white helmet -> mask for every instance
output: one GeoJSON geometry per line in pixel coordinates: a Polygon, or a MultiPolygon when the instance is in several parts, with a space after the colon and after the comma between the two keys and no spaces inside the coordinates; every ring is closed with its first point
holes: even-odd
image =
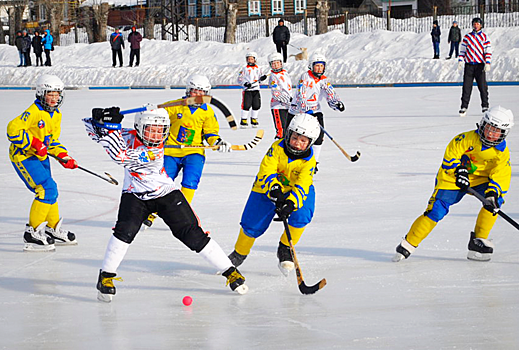
{"type": "Polygon", "coordinates": [[[278,72],[282,70],[283,64],[283,57],[280,53],[276,52],[275,53],[271,53],[268,57],[268,61],[271,68],[274,72],[278,72]],[[272,67],[272,63],[275,61],[280,61],[281,63],[281,68],[279,69],[274,70],[272,67]]]}
{"type": "MultiPolygon", "coordinates": [[[[317,52],[312,54],[309,60],[309,63],[308,68],[313,72],[314,65],[317,63],[322,63],[325,67],[326,69],[326,57],[321,53],[317,52]]],[[[321,75],[325,73],[324,72],[320,74],[321,75]]]]}
{"type": "Polygon", "coordinates": [[[316,117],[306,113],[302,113],[294,116],[289,125],[287,131],[285,135],[285,139],[286,149],[291,153],[295,155],[299,155],[309,150],[318,138],[321,132],[321,129],[318,121],[316,117]],[[290,145],[290,139],[293,133],[296,133],[308,137],[310,141],[308,147],[303,150],[299,150],[293,149],[290,145]]]}
{"type": "Polygon", "coordinates": [[[246,56],[246,61],[248,61],[248,57],[253,57],[256,63],[257,59],[257,55],[258,56],[256,52],[250,51],[251,52],[247,52],[245,58],[246,56]]]}
{"type": "Polygon", "coordinates": [[[206,95],[210,95],[211,88],[211,84],[208,78],[205,76],[197,74],[193,74],[195,75],[190,76],[186,83],[186,94],[189,98],[191,90],[200,90],[204,91],[206,95]]]}
{"type": "Polygon", "coordinates": [[[496,146],[502,142],[505,139],[514,123],[513,118],[513,114],[511,110],[504,108],[500,106],[495,106],[490,109],[484,114],[478,127],[478,131],[481,141],[485,146],[490,147],[496,146]],[[501,131],[501,135],[497,139],[493,138],[493,140],[489,139],[488,134],[488,128],[493,127],[498,129],[501,131]]]}
{"type": "Polygon", "coordinates": [[[64,95],[63,91],[64,89],[64,85],[61,79],[54,75],[45,74],[40,76],[37,80],[36,85],[36,97],[39,101],[43,108],[48,112],[52,112],[58,109],[62,104],[64,95]],[[60,93],[60,98],[55,106],[50,106],[46,103],[45,96],[46,92],[53,92],[56,91],[60,93]]]}
{"type": "Polygon", "coordinates": [[[137,135],[144,145],[151,147],[157,147],[168,137],[170,125],[169,115],[165,109],[157,109],[153,110],[137,113],[135,116],[134,126],[137,132],[137,135]],[[161,137],[152,137],[149,132],[156,133],[160,133],[161,137]],[[159,128],[155,128],[155,130],[151,130],[152,127],[161,127],[159,128]]]}

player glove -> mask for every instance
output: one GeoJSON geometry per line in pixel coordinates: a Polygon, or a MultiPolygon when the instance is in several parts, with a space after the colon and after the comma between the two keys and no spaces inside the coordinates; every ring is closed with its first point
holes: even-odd
{"type": "Polygon", "coordinates": [[[112,107],[110,108],[96,108],[92,109],[92,118],[102,127],[112,130],[119,130],[121,126],[120,125],[124,117],[120,112],[120,107],[112,107]]]}
{"type": "Polygon", "coordinates": [[[267,79],[267,75],[262,75],[259,79],[259,81],[263,81],[267,79]]]}
{"type": "Polygon", "coordinates": [[[491,68],[491,65],[488,63],[486,63],[485,66],[485,72],[489,72],[491,68]]]}
{"type": "Polygon", "coordinates": [[[498,202],[498,196],[496,192],[494,191],[490,191],[485,194],[485,197],[488,203],[484,205],[484,208],[495,215],[497,214],[496,209],[500,208],[499,207],[498,202]]]}
{"type": "Polygon", "coordinates": [[[34,137],[31,143],[31,147],[36,150],[35,151],[35,152],[37,155],[42,157],[47,155],[47,148],[38,138],[34,137]]]}
{"type": "Polygon", "coordinates": [[[463,69],[463,62],[461,59],[458,63],[458,71],[462,71],[463,69]]]}
{"type": "Polygon", "coordinates": [[[71,157],[66,153],[64,152],[59,154],[58,155],[58,159],[59,157],[62,161],[58,162],[65,168],[72,169],[76,169],[78,166],[77,162],[71,157]]]}
{"type": "Polygon", "coordinates": [[[468,169],[467,168],[463,166],[458,166],[455,171],[456,179],[455,183],[462,191],[466,191],[470,186],[469,175],[468,169]]]}
{"type": "Polygon", "coordinates": [[[285,197],[279,184],[274,184],[270,189],[269,194],[269,198],[276,204],[276,208],[281,208],[285,202],[285,197]]]}
{"type": "Polygon", "coordinates": [[[340,101],[338,101],[335,105],[336,108],[341,112],[342,112],[346,109],[345,108],[344,104],[340,101]]]}
{"type": "Polygon", "coordinates": [[[295,209],[295,203],[290,200],[286,200],[284,204],[281,208],[277,208],[276,211],[278,218],[274,219],[274,221],[283,221],[287,219],[292,213],[295,209]]]}
{"type": "Polygon", "coordinates": [[[246,82],[243,84],[244,86],[245,87],[248,89],[251,88],[252,84],[250,82],[246,82]]]}
{"type": "Polygon", "coordinates": [[[214,144],[214,146],[219,146],[219,148],[217,150],[222,153],[227,152],[231,152],[232,150],[232,144],[226,141],[221,138],[219,138],[214,144]]]}

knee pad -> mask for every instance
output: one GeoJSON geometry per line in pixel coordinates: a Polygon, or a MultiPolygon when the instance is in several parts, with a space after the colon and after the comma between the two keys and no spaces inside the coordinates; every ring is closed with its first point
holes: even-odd
{"type": "Polygon", "coordinates": [[[45,203],[52,204],[56,203],[58,196],[58,190],[56,182],[50,177],[41,184],[36,186],[35,190],[36,196],[40,201],[45,203]]]}

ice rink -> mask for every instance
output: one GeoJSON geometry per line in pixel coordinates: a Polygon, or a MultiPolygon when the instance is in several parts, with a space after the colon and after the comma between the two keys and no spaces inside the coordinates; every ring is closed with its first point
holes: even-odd
{"type": "MultiPolygon", "coordinates": [[[[423,213],[434,186],[434,180],[448,142],[460,132],[472,130],[481,117],[479,93],[475,87],[467,117],[459,118],[461,87],[432,87],[424,88],[383,88],[337,89],[347,108],[343,114],[324,107],[326,130],[352,155],[358,150],[363,154],[357,163],[350,163],[330,140],[325,141],[315,182],[317,197],[315,216],[296,248],[306,283],[311,285],[326,277],[328,285],[310,297],[299,293],[294,272],[287,279],[277,269],[276,249],[283,225],[275,223],[259,238],[241,269],[250,289],[247,295],[236,295],[204,260],[178,242],[159,219],[152,228],[136,237],[117,273],[124,281],[116,282],[117,294],[111,304],[97,302],[95,283],[116,216],[121,189],[79,170],[64,169],[52,160],[53,173],[60,190],[59,204],[65,227],[78,235],[79,246],[59,247],[52,253],[23,253],[23,234],[33,196],[16,175],[8,157],[8,142],[5,136],[0,141],[4,154],[0,159],[1,216],[0,241],[0,349],[215,349],[519,349],[519,232],[499,217],[490,237],[496,245],[492,261],[484,263],[466,260],[467,244],[481,204],[468,195],[436,228],[409,259],[396,264],[390,261],[395,249],[417,216],[423,213]],[[187,294],[195,299],[188,308],[181,301],[187,294]]],[[[240,217],[261,160],[275,137],[268,103],[270,92],[263,89],[260,127],[266,129],[263,141],[254,150],[224,154],[209,150],[202,180],[192,204],[203,225],[228,254],[232,251],[238,234],[240,217]]],[[[110,161],[104,150],[87,137],[80,119],[90,114],[91,108],[117,105],[126,110],[150,102],[156,104],[182,96],[183,90],[69,90],[64,98],[61,140],[81,166],[102,174],[105,170],[122,183],[124,170],[110,161]]],[[[506,140],[512,155],[512,184],[502,211],[519,221],[519,125],[515,126],[506,140]]],[[[3,128],[34,101],[34,91],[4,91],[0,92],[3,128]]],[[[501,105],[512,110],[519,124],[519,87],[490,86],[490,106],[501,105]]],[[[221,136],[236,145],[250,141],[256,132],[252,129],[231,131],[220,113],[221,136]]],[[[239,119],[240,90],[213,90],[213,94],[227,103],[239,119]]],[[[131,128],[134,117],[128,116],[123,125],[131,128]]]]}

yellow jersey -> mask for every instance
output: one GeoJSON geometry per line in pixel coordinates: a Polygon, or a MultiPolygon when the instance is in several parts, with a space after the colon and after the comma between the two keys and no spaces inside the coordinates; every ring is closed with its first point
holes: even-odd
{"type": "Polygon", "coordinates": [[[308,195],[310,186],[313,184],[313,176],[316,165],[316,161],[312,150],[309,156],[299,159],[292,160],[286,154],[284,150],[284,140],[279,140],[273,143],[261,163],[260,168],[253,185],[252,191],[254,192],[267,194],[275,183],[281,186],[283,193],[290,193],[287,198],[294,202],[296,210],[301,208],[305,199],[308,195]]]}
{"type": "Polygon", "coordinates": [[[187,145],[202,146],[204,140],[211,146],[220,138],[219,133],[219,125],[215,113],[211,107],[203,103],[200,107],[190,106],[174,106],[165,108],[169,115],[171,124],[169,136],[165,143],[165,156],[182,157],[191,154],[200,154],[205,155],[205,149],[192,149],[168,148],[167,145],[187,145]]]}
{"type": "Polygon", "coordinates": [[[446,149],[441,167],[438,172],[436,189],[456,190],[460,189],[455,184],[455,169],[462,164],[468,168],[469,172],[469,178],[471,187],[479,185],[483,183],[490,182],[487,191],[494,191],[500,196],[506,194],[509,188],[511,177],[510,154],[505,140],[495,147],[487,147],[482,144],[477,129],[459,134],[449,143],[446,149]]]}
{"type": "Polygon", "coordinates": [[[51,113],[44,110],[38,100],[34,103],[19,116],[9,122],[7,128],[7,135],[8,139],[11,143],[9,151],[11,162],[20,162],[30,157],[35,156],[40,160],[46,159],[48,155],[42,156],[36,155],[35,151],[31,146],[33,138],[37,138],[44,143],[50,153],[57,156],[61,153],[68,153],[66,149],[59,140],[61,129],[61,123],[62,115],[59,109],[51,113]]]}

